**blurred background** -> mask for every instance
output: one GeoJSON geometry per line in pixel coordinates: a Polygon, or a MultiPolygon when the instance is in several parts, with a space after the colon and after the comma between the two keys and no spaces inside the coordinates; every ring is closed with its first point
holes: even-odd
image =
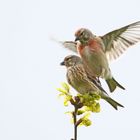
{"type": "MultiPolygon", "coordinates": [[[[73,125],[71,124],[69,115],[63,114],[70,109],[64,107],[62,100],[58,99],[58,92],[56,88],[60,87],[62,82],[66,82],[66,69],[60,66],[59,64],[65,56],[73,53],[65,49],[60,45],[52,40],[51,38],[55,38],[59,40],[74,40],[74,32],[79,28],[83,27],[88,28],[93,31],[96,35],[103,35],[110,31],[140,20],[140,0],[119,0],[115,1],[109,0],[102,1],[102,0],[94,1],[96,0],[73,0],[69,1],[61,0],[9,0],[0,1],[0,140],[70,140],[73,135],[73,125]]],[[[140,139],[139,131],[140,129],[140,108],[139,110],[140,102],[139,84],[140,72],[140,43],[139,43],[129,49],[118,59],[110,64],[111,69],[114,76],[122,85],[126,87],[125,91],[118,89],[110,96],[125,106],[125,108],[121,108],[117,111],[115,110],[105,102],[101,100],[101,112],[92,116],[93,125],[87,128],[81,126],[78,130],[78,136],[79,140],[96,139],[100,140],[104,139],[111,140],[125,139],[129,140],[136,139],[140,139]]],[[[107,85],[103,82],[103,87],[108,91],[107,85]]]]}

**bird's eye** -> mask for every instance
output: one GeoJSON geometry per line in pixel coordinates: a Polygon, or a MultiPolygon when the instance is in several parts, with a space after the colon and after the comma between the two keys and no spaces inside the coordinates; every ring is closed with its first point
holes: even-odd
{"type": "Polygon", "coordinates": [[[67,65],[70,66],[72,65],[72,62],[70,58],[69,57],[66,61],[67,65]]]}
{"type": "Polygon", "coordinates": [[[69,59],[71,58],[67,57],[66,56],[65,61],[69,61],[69,59]]]}
{"type": "Polygon", "coordinates": [[[80,36],[83,36],[84,34],[84,32],[81,32],[80,36]]]}
{"type": "Polygon", "coordinates": [[[67,58],[66,61],[69,62],[70,60],[70,58],[67,58]]]}

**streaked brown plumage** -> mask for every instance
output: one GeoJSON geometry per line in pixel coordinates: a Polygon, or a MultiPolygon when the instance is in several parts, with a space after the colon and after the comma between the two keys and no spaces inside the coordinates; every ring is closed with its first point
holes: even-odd
{"type": "Polygon", "coordinates": [[[97,79],[92,80],[92,81],[89,79],[87,74],[83,66],[83,64],[81,58],[75,55],[71,55],[66,57],[65,57],[64,61],[60,64],[63,65],[65,65],[67,68],[67,80],[70,85],[81,94],[86,94],[95,92],[99,94],[101,97],[101,98],[105,100],[110,104],[117,110],[117,108],[118,106],[123,107],[123,106],[111,98],[110,98],[106,92],[100,85],[100,84],[97,83],[99,82],[95,80],[97,79]]]}

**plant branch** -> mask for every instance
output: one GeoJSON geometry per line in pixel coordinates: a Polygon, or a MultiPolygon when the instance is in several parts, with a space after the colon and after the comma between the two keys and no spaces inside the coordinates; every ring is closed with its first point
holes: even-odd
{"type": "Polygon", "coordinates": [[[74,140],[77,140],[77,111],[78,109],[75,105],[75,109],[73,114],[74,122],[74,140]]]}
{"type": "Polygon", "coordinates": [[[79,97],[75,96],[73,101],[73,99],[70,100],[72,101],[70,101],[73,106],[74,106],[74,110],[72,114],[73,115],[74,127],[74,139],[70,139],[73,140],[77,140],[77,129],[78,125],[82,122],[79,120],[77,120],[77,115],[78,109],[82,107],[83,105],[80,101],[79,97]]]}

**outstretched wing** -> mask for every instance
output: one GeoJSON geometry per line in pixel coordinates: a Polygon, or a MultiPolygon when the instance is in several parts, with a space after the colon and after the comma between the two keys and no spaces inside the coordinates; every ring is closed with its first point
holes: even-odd
{"type": "Polygon", "coordinates": [[[76,47],[77,43],[74,41],[60,41],[57,39],[53,37],[50,38],[50,39],[55,42],[60,44],[61,45],[65,48],[70,50],[76,53],[77,53],[77,48],[76,47]]]}
{"type": "Polygon", "coordinates": [[[77,43],[73,41],[63,41],[65,42],[60,42],[64,47],[65,48],[66,48],[76,53],[77,53],[77,48],[76,47],[77,43]]]}
{"type": "Polygon", "coordinates": [[[126,49],[135,44],[139,41],[140,41],[140,21],[136,22],[121,28],[108,33],[101,37],[101,39],[102,39],[105,46],[105,52],[107,56],[108,59],[110,60],[118,58],[126,49]]]}

